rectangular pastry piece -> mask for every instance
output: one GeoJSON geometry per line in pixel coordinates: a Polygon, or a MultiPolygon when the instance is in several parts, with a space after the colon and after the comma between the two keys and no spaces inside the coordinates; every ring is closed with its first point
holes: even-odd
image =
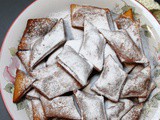
{"type": "Polygon", "coordinates": [[[45,97],[41,96],[40,99],[42,103],[45,113],[45,114],[47,117],[60,118],[68,119],[79,120],[81,119],[80,114],[78,112],[74,102],[73,96],[65,96],[57,97],[51,100],[46,99],[45,97]]]}
{"type": "Polygon", "coordinates": [[[39,91],[49,99],[52,99],[53,98],[61,95],[68,92],[82,88],[81,87],[81,85],[69,74],[63,69],[60,65],[54,64],[52,68],[53,68],[51,72],[52,72],[52,75],[49,77],[43,79],[37,80],[37,81],[33,83],[33,87],[37,89],[39,91]]]}
{"type": "Polygon", "coordinates": [[[57,20],[58,19],[42,18],[38,18],[36,19],[29,19],[27,22],[26,28],[21,39],[20,43],[18,47],[18,50],[30,50],[35,41],[36,41],[50,31],[55,24],[56,24],[57,20]]]}
{"type": "Polygon", "coordinates": [[[110,100],[113,101],[117,102],[119,99],[122,87],[124,83],[127,76],[127,75],[119,66],[114,60],[111,55],[110,57],[110,55],[105,59],[104,68],[99,78],[92,87],[91,89],[99,94],[104,96],[110,100]]]}
{"type": "Polygon", "coordinates": [[[92,65],[91,65],[83,58],[74,50],[70,47],[68,46],[64,46],[64,48],[62,52],[58,55],[58,63],[64,67],[64,69],[65,69],[83,86],[87,84],[88,77],[89,77],[92,71],[93,67],[92,65]]]}
{"type": "Polygon", "coordinates": [[[71,22],[73,27],[81,28],[85,27],[83,26],[84,22],[84,19],[87,15],[87,20],[93,24],[96,26],[94,27],[101,28],[105,29],[110,30],[107,17],[106,14],[107,13],[109,12],[109,9],[97,8],[98,7],[88,6],[84,6],[73,4],[72,3],[70,7],[71,15],[71,22]]]}
{"type": "Polygon", "coordinates": [[[91,63],[97,71],[101,71],[103,66],[104,56],[105,42],[106,42],[102,36],[100,36],[100,35],[97,28],[91,23],[86,20],[84,20],[84,39],[81,46],[80,51],[79,53],[91,63]]]}
{"type": "Polygon", "coordinates": [[[147,67],[143,69],[137,73],[136,73],[133,75],[128,76],[127,80],[123,88],[121,95],[122,98],[135,97],[146,97],[148,90],[150,79],[151,70],[150,66],[147,66],[147,67]]]}
{"type": "Polygon", "coordinates": [[[108,100],[105,102],[106,106],[106,112],[108,120],[120,120],[122,117],[123,116],[133,107],[133,102],[131,100],[127,99],[120,99],[119,102],[115,103],[116,102],[112,102],[108,100]]]}
{"type": "Polygon", "coordinates": [[[57,24],[53,27],[51,31],[48,33],[42,38],[36,42],[33,46],[31,53],[30,59],[29,66],[32,68],[45,58],[45,57],[55,50],[57,48],[62,45],[66,41],[64,27],[63,19],[60,19],[57,24]]]}
{"type": "Polygon", "coordinates": [[[13,101],[15,103],[19,102],[21,99],[25,94],[28,90],[30,90],[32,84],[35,80],[35,79],[27,75],[22,71],[18,69],[17,69],[16,73],[15,84],[14,88],[13,101]]]}
{"type": "Polygon", "coordinates": [[[89,93],[82,92],[78,90],[79,91],[75,91],[74,94],[76,98],[76,100],[77,102],[81,112],[81,116],[83,120],[107,120],[104,106],[104,98],[102,96],[87,94],[89,93]]]}
{"type": "Polygon", "coordinates": [[[109,44],[116,53],[121,61],[121,62],[128,63],[147,63],[148,61],[147,59],[141,51],[136,45],[125,30],[119,31],[109,31],[102,29],[100,29],[100,31],[106,39],[109,44]]]}

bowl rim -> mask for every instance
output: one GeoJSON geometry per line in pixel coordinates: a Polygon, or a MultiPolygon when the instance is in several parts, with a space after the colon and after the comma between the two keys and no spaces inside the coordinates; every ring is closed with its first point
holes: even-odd
{"type": "MultiPolygon", "coordinates": [[[[3,48],[5,42],[8,35],[8,34],[13,26],[14,24],[25,11],[31,6],[39,0],[35,0],[32,2],[26,7],[22,10],[12,23],[6,33],[1,46],[0,49],[0,59],[1,57],[1,52],[3,48]]],[[[152,19],[156,19],[155,20],[158,24],[160,27],[160,22],[158,22],[158,20],[145,6],[137,0],[129,0],[132,1],[134,3],[138,3],[140,7],[141,6],[143,9],[147,10],[147,12],[154,18],[152,19]]],[[[0,93],[2,97],[3,102],[11,118],[14,120],[12,113],[6,103],[4,97],[4,95],[1,91],[2,88],[0,87],[0,93]]],[[[0,85],[1,86],[1,82],[0,85]]]]}

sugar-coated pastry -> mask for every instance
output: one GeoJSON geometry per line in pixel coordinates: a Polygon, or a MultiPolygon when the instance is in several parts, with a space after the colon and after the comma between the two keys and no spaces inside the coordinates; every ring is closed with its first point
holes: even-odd
{"type": "Polygon", "coordinates": [[[109,44],[113,49],[116,53],[121,61],[121,62],[130,63],[147,63],[148,61],[147,59],[141,51],[136,45],[125,30],[117,31],[109,31],[102,29],[98,30],[101,32],[106,39],[109,44]]]}
{"type": "Polygon", "coordinates": [[[104,56],[105,42],[106,42],[102,36],[100,36],[100,35],[97,28],[91,23],[86,20],[84,20],[84,39],[81,46],[80,51],[79,53],[91,63],[97,71],[101,71],[103,66],[104,56]]]}
{"type": "Polygon", "coordinates": [[[121,95],[122,98],[135,97],[145,97],[147,95],[150,79],[151,70],[150,66],[147,66],[147,67],[137,73],[136,73],[133,75],[128,76],[127,80],[123,88],[121,95]]]}
{"type": "Polygon", "coordinates": [[[36,19],[29,19],[27,22],[26,28],[21,39],[20,43],[18,47],[18,50],[30,50],[35,41],[36,41],[41,37],[43,36],[52,29],[52,27],[56,24],[57,20],[58,19],[42,18],[38,18],[36,19]]]}
{"type": "Polygon", "coordinates": [[[104,54],[105,57],[103,58],[107,58],[109,54],[110,55],[111,55],[116,62],[118,65],[119,63],[120,68],[124,69],[123,68],[123,66],[119,60],[119,59],[116,54],[114,50],[108,45],[110,44],[106,44],[105,49],[105,54],[104,52],[105,56],[104,54]]]}
{"type": "Polygon", "coordinates": [[[37,81],[33,83],[33,87],[37,89],[45,96],[49,99],[52,99],[53,98],[61,95],[68,92],[82,88],[81,87],[81,85],[69,74],[63,69],[60,65],[54,64],[52,68],[53,68],[51,72],[52,72],[52,75],[46,78],[38,80],[37,81]]]}
{"type": "Polygon", "coordinates": [[[62,52],[58,55],[58,63],[63,66],[64,69],[65,67],[66,71],[67,71],[83,86],[87,84],[87,82],[88,78],[92,71],[93,67],[92,65],[91,65],[83,58],[74,50],[70,47],[68,46],[64,46],[64,48],[62,52]]]}
{"type": "Polygon", "coordinates": [[[143,104],[138,104],[140,105],[135,105],[130,111],[123,116],[121,120],[138,120],[140,116],[143,106],[143,104]]]}
{"type": "Polygon", "coordinates": [[[114,60],[110,54],[105,60],[104,67],[102,72],[99,78],[95,83],[91,89],[100,94],[101,95],[102,95],[109,99],[109,100],[117,102],[119,99],[119,98],[121,91],[123,85],[127,76],[127,75],[119,66],[114,60]]]}
{"type": "Polygon", "coordinates": [[[153,82],[151,82],[148,89],[147,96],[143,98],[138,98],[138,101],[141,103],[146,101],[151,93],[156,87],[155,83],[153,82]]]}
{"type": "Polygon", "coordinates": [[[13,101],[15,103],[19,102],[26,92],[30,89],[32,84],[32,83],[36,80],[31,77],[27,75],[22,71],[18,69],[17,69],[16,73],[15,84],[14,88],[13,101]]]}
{"type": "Polygon", "coordinates": [[[31,100],[32,104],[33,114],[33,120],[47,120],[47,117],[45,115],[41,102],[39,99],[33,99],[35,100],[31,100]]]}
{"type": "Polygon", "coordinates": [[[66,41],[64,27],[63,19],[60,19],[57,24],[53,27],[51,31],[44,36],[44,37],[39,40],[33,45],[33,50],[32,48],[30,59],[29,66],[32,68],[36,65],[42,60],[49,54],[52,52],[66,41]]]}
{"type": "Polygon", "coordinates": [[[43,109],[44,107],[45,114],[47,117],[60,118],[71,119],[75,120],[79,120],[81,119],[80,114],[79,114],[74,102],[73,96],[65,96],[57,97],[51,100],[49,100],[46,98],[42,96],[41,95],[40,99],[42,103],[43,109]]]}
{"type": "Polygon", "coordinates": [[[40,97],[39,91],[38,93],[36,89],[34,89],[30,91],[26,94],[26,98],[28,99],[32,99],[30,100],[35,99],[39,99],[40,97]]]}
{"type": "Polygon", "coordinates": [[[72,3],[70,7],[71,15],[71,22],[73,27],[83,28],[84,22],[85,17],[87,16],[87,20],[88,20],[98,28],[103,28],[109,30],[110,30],[106,14],[107,13],[110,11],[107,9],[99,8],[91,6],[84,6],[73,4],[72,3]]]}
{"type": "Polygon", "coordinates": [[[17,55],[21,62],[24,66],[27,72],[31,71],[30,70],[29,65],[30,56],[31,52],[29,51],[19,51],[18,50],[17,55]]]}
{"type": "Polygon", "coordinates": [[[82,92],[78,90],[74,92],[75,97],[81,112],[81,116],[83,120],[107,120],[104,106],[104,98],[102,96],[87,94],[89,93],[82,92]]]}
{"type": "Polygon", "coordinates": [[[120,99],[119,102],[116,103],[108,100],[105,102],[106,108],[106,112],[108,120],[120,120],[122,117],[123,116],[133,107],[133,102],[131,100],[127,99],[120,99]]]}

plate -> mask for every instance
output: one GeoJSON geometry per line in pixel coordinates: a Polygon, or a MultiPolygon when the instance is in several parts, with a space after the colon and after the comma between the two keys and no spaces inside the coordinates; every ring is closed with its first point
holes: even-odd
{"type": "Polygon", "coordinates": [[[157,87],[152,93],[149,99],[145,105],[141,119],[152,120],[156,120],[160,119],[160,114],[157,112],[160,111],[160,68],[160,26],[157,20],[153,16],[146,8],[136,1],[132,0],[95,0],[41,0],[37,0],[27,7],[17,18],[11,26],[7,33],[5,38],[1,49],[0,60],[0,68],[1,92],[3,100],[8,111],[13,119],[18,120],[29,120],[26,110],[27,106],[27,102],[23,101],[15,105],[12,101],[12,95],[14,87],[13,83],[14,83],[15,72],[17,68],[23,68],[20,62],[15,55],[17,46],[25,28],[26,23],[29,18],[53,17],[58,17],[56,18],[64,17],[68,14],[69,16],[69,8],[70,4],[90,5],[99,7],[108,8],[115,14],[119,14],[131,7],[134,11],[136,18],[141,20],[142,34],[142,40],[144,43],[143,47],[145,48],[145,52],[151,64],[152,70],[152,80],[156,81],[157,87]]]}

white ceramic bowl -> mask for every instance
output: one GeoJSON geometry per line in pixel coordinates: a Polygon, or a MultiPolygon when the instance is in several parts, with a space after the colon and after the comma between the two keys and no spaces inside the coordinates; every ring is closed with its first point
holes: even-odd
{"type": "Polygon", "coordinates": [[[19,15],[10,28],[7,33],[2,46],[0,57],[0,71],[1,89],[1,93],[5,104],[8,111],[13,119],[18,120],[27,120],[29,119],[24,109],[22,109],[25,104],[23,103],[17,105],[12,103],[12,94],[7,92],[12,92],[13,88],[12,84],[8,84],[10,83],[14,80],[15,72],[16,68],[21,67],[16,57],[13,55],[21,37],[26,25],[26,23],[29,18],[33,18],[46,17],[52,13],[60,12],[64,11],[69,10],[69,6],[74,3],[79,4],[93,5],[94,6],[108,8],[113,11],[116,12],[120,12],[121,8],[125,5],[124,1],[129,5],[135,8],[135,13],[139,13],[137,15],[141,21],[141,25],[143,25],[144,29],[147,29],[146,34],[147,38],[146,36],[144,40],[148,43],[144,46],[149,51],[146,51],[150,59],[150,61],[152,65],[152,70],[153,75],[152,76],[158,86],[150,98],[145,109],[146,110],[143,114],[143,118],[151,120],[151,119],[156,120],[160,119],[160,114],[158,114],[158,111],[160,111],[160,95],[159,91],[160,85],[158,81],[157,82],[158,76],[160,71],[158,66],[160,62],[160,26],[158,22],[148,10],[143,6],[139,3],[134,0],[123,0],[125,1],[119,0],[37,0],[30,5],[19,15]],[[17,106],[19,107],[18,108],[23,110],[17,110],[17,106]],[[144,25],[148,25],[150,27],[148,27],[144,25]]]}

